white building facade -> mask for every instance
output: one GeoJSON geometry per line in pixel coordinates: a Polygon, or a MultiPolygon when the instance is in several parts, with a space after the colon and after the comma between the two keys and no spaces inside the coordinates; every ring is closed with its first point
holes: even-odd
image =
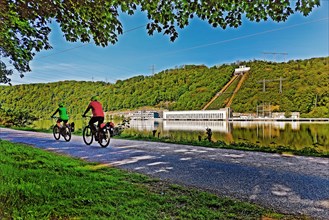
{"type": "Polygon", "coordinates": [[[205,110],[185,111],[164,111],[163,114],[163,119],[166,120],[215,120],[213,121],[220,120],[228,120],[230,116],[230,109],[228,108],[222,108],[224,109],[214,110],[205,110]]]}
{"type": "Polygon", "coordinates": [[[155,111],[137,111],[133,113],[129,116],[132,120],[145,120],[159,118],[159,113],[155,111]]]}

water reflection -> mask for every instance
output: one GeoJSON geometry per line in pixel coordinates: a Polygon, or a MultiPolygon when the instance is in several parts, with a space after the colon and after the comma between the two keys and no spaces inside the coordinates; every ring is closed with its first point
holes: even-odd
{"type": "Polygon", "coordinates": [[[151,120],[131,120],[129,123],[130,128],[135,128],[133,129],[148,131],[157,130],[159,126],[159,121],[151,120]]]}
{"type": "MultiPolygon", "coordinates": [[[[301,122],[295,121],[290,122],[266,121],[237,121],[233,122],[223,121],[165,121],[143,120],[131,120],[130,123],[130,127],[135,129],[142,130],[150,131],[160,129],[164,131],[205,131],[206,128],[210,128],[214,131],[224,133],[230,133],[232,129],[239,129],[243,128],[254,129],[266,128],[273,129],[288,130],[286,129],[296,130],[300,130],[300,126],[301,122]]],[[[315,124],[313,123],[305,123],[308,124],[315,124]]]]}
{"type": "Polygon", "coordinates": [[[225,121],[163,121],[163,130],[166,131],[176,130],[187,131],[205,131],[206,128],[211,128],[213,131],[225,133],[231,132],[229,128],[230,124],[225,121]]]}
{"type": "Polygon", "coordinates": [[[300,123],[302,122],[294,121],[290,122],[278,121],[238,121],[234,122],[229,122],[232,123],[234,128],[257,128],[266,126],[276,128],[282,130],[283,130],[287,129],[288,125],[292,130],[300,130],[300,123]]]}
{"type": "Polygon", "coordinates": [[[143,120],[145,121],[132,120],[130,123],[130,127],[139,131],[147,132],[148,131],[156,130],[163,135],[172,136],[184,136],[191,140],[196,140],[198,135],[205,135],[206,129],[207,127],[212,129],[213,133],[213,138],[215,141],[220,140],[228,143],[235,142],[247,142],[257,144],[264,146],[289,146],[296,149],[301,149],[305,147],[313,147],[319,149],[317,150],[329,151],[329,123],[321,122],[317,123],[313,122],[301,122],[295,121],[289,122],[267,121],[236,121],[232,122],[224,121],[163,121],[143,120]]]}

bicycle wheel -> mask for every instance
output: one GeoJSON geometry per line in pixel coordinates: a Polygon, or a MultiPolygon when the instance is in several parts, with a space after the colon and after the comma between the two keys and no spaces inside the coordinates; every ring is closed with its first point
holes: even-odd
{"type": "Polygon", "coordinates": [[[56,140],[59,140],[60,138],[60,129],[56,124],[53,128],[53,135],[56,140]]]}
{"type": "Polygon", "coordinates": [[[70,128],[66,126],[63,132],[63,135],[66,142],[67,140],[67,142],[71,140],[71,132],[70,128]]]}
{"type": "Polygon", "coordinates": [[[92,131],[90,127],[91,126],[86,126],[83,131],[83,139],[86,145],[90,145],[91,144],[93,140],[93,136],[92,131]]]}
{"type": "Polygon", "coordinates": [[[105,148],[106,147],[109,145],[110,141],[110,131],[107,129],[104,130],[99,132],[101,132],[100,134],[99,141],[98,141],[101,146],[105,148]]]}

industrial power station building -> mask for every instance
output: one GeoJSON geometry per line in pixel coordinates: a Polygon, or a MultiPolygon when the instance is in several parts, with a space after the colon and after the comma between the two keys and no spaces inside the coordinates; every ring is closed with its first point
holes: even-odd
{"type": "Polygon", "coordinates": [[[163,120],[228,120],[230,117],[230,108],[221,108],[223,109],[215,110],[205,110],[185,111],[164,111],[163,114],[163,120]]]}

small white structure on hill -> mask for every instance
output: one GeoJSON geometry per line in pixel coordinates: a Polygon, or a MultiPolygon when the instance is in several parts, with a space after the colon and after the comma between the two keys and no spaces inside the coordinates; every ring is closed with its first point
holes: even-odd
{"type": "Polygon", "coordinates": [[[236,68],[234,72],[234,75],[243,75],[244,73],[249,71],[250,69],[250,67],[243,66],[239,66],[239,68],[236,68]]]}

